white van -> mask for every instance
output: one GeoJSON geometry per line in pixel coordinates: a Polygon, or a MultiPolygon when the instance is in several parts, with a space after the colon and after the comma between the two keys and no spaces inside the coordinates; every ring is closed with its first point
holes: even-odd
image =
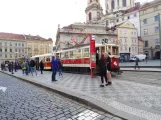
{"type": "Polygon", "coordinates": [[[139,61],[144,61],[146,59],[146,55],[142,54],[138,54],[140,55],[135,55],[135,57],[139,58],[139,61]]]}

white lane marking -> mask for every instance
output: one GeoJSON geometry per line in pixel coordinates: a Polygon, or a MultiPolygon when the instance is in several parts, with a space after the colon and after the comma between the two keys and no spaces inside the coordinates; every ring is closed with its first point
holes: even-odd
{"type": "Polygon", "coordinates": [[[0,90],[2,90],[5,94],[5,92],[7,88],[8,87],[4,87],[0,86],[0,90]]]}

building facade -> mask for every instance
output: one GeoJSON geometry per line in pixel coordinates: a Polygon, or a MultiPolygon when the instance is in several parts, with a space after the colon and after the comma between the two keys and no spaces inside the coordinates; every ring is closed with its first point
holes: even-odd
{"type": "Polygon", "coordinates": [[[14,61],[18,58],[20,57],[24,57],[26,54],[26,48],[25,50],[26,45],[26,41],[24,39],[23,35],[16,34],[6,33],[0,33],[0,65],[2,62],[9,61],[14,61]]]}
{"type": "Polygon", "coordinates": [[[45,39],[39,36],[24,35],[20,34],[6,33],[0,33],[0,65],[2,62],[9,61],[14,61],[19,58],[28,58],[32,56],[42,54],[51,53],[53,48],[53,43],[52,39],[45,39]]]}
{"type": "Polygon", "coordinates": [[[144,42],[144,53],[151,59],[160,59],[160,46],[159,29],[159,24],[158,13],[161,13],[161,0],[154,0],[154,1],[147,3],[144,4],[140,9],[140,17],[141,31],[141,35],[142,39],[144,42]]]}
{"type": "Polygon", "coordinates": [[[96,46],[98,44],[104,44],[108,43],[111,44],[116,43],[117,37],[117,31],[106,31],[105,26],[93,24],[93,25],[90,24],[76,23],[65,27],[61,28],[58,27],[57,36],[55,44],[57,47],[57,51],[62,50],[62,49],[74,46],[77,44],[85,44],[89,45],[90,41],[89,36],[89,34],[91,34],[95,35],[96,42],[96,46]]]}
{"type": "Polygon", "coordinates": [[[106,14],[108,14],[122,10],[126,10],[132,7],[134,7],[134,1],[136,0],[105,0],[105,2],[106,14]]]}
{"type": "Polygon", "coordinates": [[[140,38],[142,37],[138,37],[138,54],[144,54],[143,47],[144,49],[144,41],[140,38]]]}
{"type": "Polygon", "coordinates": [[[123,23],[119,25],[118,24],[117,30],[118,28],[118,39],[120,42],[120,56],[122,60],[126,62],[127,61],[129,61],[130,57],[132,57],[138,54],[138,37],[137,30],[133,24],[128,21],[123,23]]]}
{"type": "Polygon", "coordinates": [[[24,35],[26,41],[27,55],[30,57],[37,55],[45,54],[50,53],[52,53],[53,49],[53,42],[51,38],[47,39],[43,38],[39,36],[24,35]]]}

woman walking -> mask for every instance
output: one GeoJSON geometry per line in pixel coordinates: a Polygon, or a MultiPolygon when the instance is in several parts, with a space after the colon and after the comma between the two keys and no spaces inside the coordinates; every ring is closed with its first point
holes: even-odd
{"type": "Polygon", "coordinates": [[[111,59],[109,55],[111,53],[107,54],[109,53],[105,53],[106,60],[107,72],[108,85],[111,85],[112,84],[111,77],[111,59]]]}
{"type": "Polygon", "coordinates": [[[106,60],[103,54],[102,53],[100,60],[99,59],[98,63],[100,70],[101,79],[102,85],[101,83],[100,87],[104,87],[104,81],[103,77],[104,77],[106,82],[106,87],[108,85],[107,78],[106,65],[106,60]]]}

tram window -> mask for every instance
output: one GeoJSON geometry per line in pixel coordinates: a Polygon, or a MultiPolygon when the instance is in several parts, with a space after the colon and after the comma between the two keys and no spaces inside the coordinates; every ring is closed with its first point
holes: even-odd
{"type": "Polygon", "coordinates": [[[73,58],[74,56],[74,52],[72,51],[70,51],[70,58],[73,58]]]}
{"type": "Polygon", "coordinates": [[[112,48],[112,52],[114,55],[118,55],[119,54],[118,51],[118,47],[114,47],[112,48]]]}
{"type": "Polygon", "coordinates": [[[76,52],[76,58],[81,58],[81,49],[78,49],[76,52]]]}
{"type": "Polygon", "coordinates": [[[50,61],[50,58],[46,58],[46,62],[50,61]]]}
{"type": "Polygon", "coordinates": [[[63,57],[68,58],[69,58],[68,53],[69,52],[65,52],[65,56],[63,57]]]}
{"type": "Polygon", "coordinates": [[[84,50],[83,48],[83,57],[89,57],[89,48],[85,48],[84,50]]]}

